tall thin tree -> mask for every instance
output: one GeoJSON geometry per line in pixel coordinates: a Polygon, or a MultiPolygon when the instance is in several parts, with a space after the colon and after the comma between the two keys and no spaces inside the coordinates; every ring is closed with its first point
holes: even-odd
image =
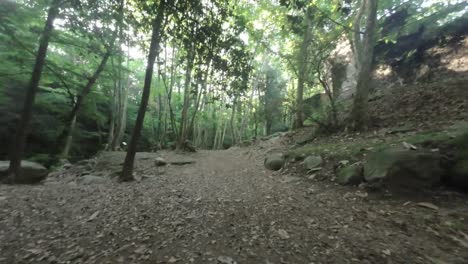
{"type": "Polygon", "coordinates": [[[122,172],[120,176],[120,181],[133,181],[133,168],[137,144],[141,135],[141,132],[147,107],[150,94],[154,65],[159,49],[161,37],[163,30],[163,21],[165,14],[166,0],[161,0],[158,9],[157,14],[152,24],[152,34],[146,70],[142,97],[135,125],[125,159],[122,172]]]}
{"type": "Polygon", "coordinates": [[[36,58],[32,74],[27,91],[23,109],[21,114],[21,118],[18,124],[16,135],[10,156],[10,163],[8,175],[8,180],[14,182],[16,177],[22,172],[20,171],[21,165],[21,160],[23,155],[32,114],[33,106],[45,63],[49,42],[53,28],[54,21],[59,13],[59,7],[62,1],[63,0],[53,0],[50,5],[48,10],[46,22],[40,38],[38,52],[37,50],[36,58]]]}

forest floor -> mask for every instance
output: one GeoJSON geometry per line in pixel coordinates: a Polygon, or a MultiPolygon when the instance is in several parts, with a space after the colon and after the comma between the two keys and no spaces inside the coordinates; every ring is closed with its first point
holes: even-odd
{"type": "Polygon", "coordinates": [[[389,197],[357,187],[342,187],[331,181],[312,180],[303,174],[265,171],[263,164],[265,150],[280,145],[273,139],[261,144],[245,148],[236,147],[221,151],[201,151],[189,154],[176,154],[172,152],[138,153],[135,172],[137,181],[129,183],[120,183],[110,180],[96,184],[83,184],[76,180],[81,174],[107,175],[120,168],[125,153],[117,152],[103,153],[99,158],[57,171],[43,185],[29,186],[0,185],[0,263],[219,263],[223,264],[242,263],[268,264],[287,263],[466,263],[468,254],[468,196],[442,189],[428,197],[415,199],[389,197]],[[194,164],[158,166],[154,164],[155,157],[163,157],[168,161],[190,161],[194,164]]]}

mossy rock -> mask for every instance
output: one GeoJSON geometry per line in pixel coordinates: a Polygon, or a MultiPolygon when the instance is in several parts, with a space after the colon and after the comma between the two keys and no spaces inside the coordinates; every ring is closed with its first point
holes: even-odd
{"type": "Polygon", "coordinates": [[[281,153],[269,153],[271,154],[267,154],[267,155],[264,162],[265,167],[270,170],[275,170],[273,171],[279,170],[284,166],[285,162],[285,158],[283,154],[281,153]]]}
{"type": "Polygon", "coordinates": [[[409,191],[429,189],[440,184],[442,177],[445,172],[440,165],[441,157],[439,154],[431,152],[396,149],[387,149],[369,154],[364,167],[364,176],[365,180],[371,183],[379,183],[390,189],[397,191],[409,191]]]}
{"type": "Polygon", "coordinates": [[[342,168],[338,170],[337,175],[337,182],[343,185],[357,185],[364,181],[363,169],[362,164],[358,163],[355,163],[342,168]]]}
{"type": "Polygon", "coordinates": [[[468,157],[464,160],[460,160],[456,163],[451,172],[449,182],[452,186],[463,190],[468,191],[468,157]]]}
{"type": "Polygon", "coordinates": [[[466,132],[453,139],[449,144],[452,146],[453,158],[452,168],[451,166],[448,180],[448,184],[452,186],[461,190],[468,191],[468,132],[466,132]]]}
{"type": "Polygon", "coordinates": [[[318,168],[322,165],[323,161],[322,157],[320,156],[310,156],[306,157],[303,163],[304,163],[304,167],[308,170],[312,170],[318,168]]]}
{"type": "MultiPolygon", "coordinates": [[[[25,184],[33,184],[38,183],[45,179],[48,175],[48,171],[45,167],[38,163],[30,161],[21,161],[21,165],[20,174],[14,179],[14,183],[25,184]]],[[[7,176],[8,171],[9,167],[10,161],[0,161],[0,178],[7,176]]]]}

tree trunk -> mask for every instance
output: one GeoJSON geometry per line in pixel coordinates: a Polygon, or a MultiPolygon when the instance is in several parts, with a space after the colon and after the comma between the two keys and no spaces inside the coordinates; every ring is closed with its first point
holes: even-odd
{"type": "Polygon", "coordinates": [[[53,27],[53,23],[59,12],[59,7],[61,0],[54,0],[49,8],[45,25],[41,37],[31,78],[26,95],[20,121],[19,122],[17,128],[15,140],[11,150],[8,177],[8,181],[14,182],[20,173],[21,161],[26,143],[27,135],[29,130],[29,126],[32,115],[33,106],[44,66],[51,34],[53,27]]]}
{"type": "Polygon", "coordinates": [[[114,150],[112,147],[112,143],[114,139],[115,124],[116,119],[116,115],[115,111],[117,107],[117,86],[115,82],[114,81],[113,97],[111,102],[110,113],[110,117],[108,137],[106,146],[106,150],[114,150]]]}
{"type": "Polygon", "coordinates": [[[121,181],[133,181],[133,168],[137,144],[140,137],[150,93],[154,65],[159,48],[160,41],[163,29],[162,23],[163,21],[165,9],[165,0],[162,0],[159,5],[157,15],[153,22],[152,29],[152,34],[150,47],[145,75],[145,79],[141,101],[135,125],[130,143],[128,149],[120,178],[121,181]]]}
{"type": "Polygon", "coordinates": [[[158,149],[161,149],[162,143],[161,145],[162,131],[162,126],[163,112],[165,112],[165,109],[163,108],[162,97],[161,95],[158,95],[158,102],[159,106],[158,117],[157,136],[156,136],[158,144],[158,149]]]}
{"type": "Polygon", "coordinates": [[[357,64],[357,69],[358,75],[355,98],[351,114],[352,128],[355,130],[361,130],[366,128],[368,124],[368,107],[369,87],[370,77],[373,69],[372,69],[374,50],[376,38],[376,30],[377,10],[378,0],[362,0],[363,2],[361,8],[365,8],[357,14],[357,18],[355,22],[354,39],[354,44],[353,42],[355,56],[357,64]],[[365,31],[361,40],[360,36],[359,24],[363,14],[360,12],[365,12],[366,16],[366,22],[365,31]]]}
{"type": "Polygon", "coordinates": [[[70,150],[72,145],[73,137],[74,130],[76,126],[76,121],[77,117],[76,114],[73,118],[69,128],[69,132],[66,139],[64,148],[63,149],[61,156],[63,158],[68,158],[70,150]]]}
{"type": "MultiPolygon", "coordinates": [[[[113,137],[111,144],[111,149],[116,150],[120,145],[126,128],[127,104],[127,90],[130,83],[129,77],[127,75],[125,86],[123,80],[122,68],[123,60],[123,51],[121,48],[123,43],[124,35],[124,24],[123,20],[124,16],[124,12],[125,0],[121,0],[120,3],[119,26],[119,48],[121,51],[118,58],[119,59],[117,94],[117,101],[116,108],[117,118],[115,118],[115,134],[113,137]]],[[[129,59],[130,45],[128,42],[127,57],[127,68],[129,68],[129,59]]]]}
{"type": "Polygon", "coordinates": [[[187,66],[185,75],[184,92],[184,99],[182,112],[181,117],[180,133],[179,138],[177,144],[177,149],[180,150],[184,149],[185,142],[187,138],[188,126],[188,110],[190,103],[190,91],[192,72],[195,53],[194,47],[192,43],[188,50],[187,61],[187,66]]]}
{"type": "Polygon", "coordinates": [[[219,144],[218,149],[224,148],[224,143],[227,127],[228,125],[227,124],[228,120],[226,119],[223,125],[223,128],[221,138],[219,142],[219,144]]]}
{"type": "Polygon", "coordinates": [[[311,31],[312,25],[309,17],[309,13],[307,11],[305,16],[306,24],[306,28],[301,46],[299,55],[298,59],[299,63],[299,68],[297,85],[296,96],[296,109],[294,122],[292,127],[295,129],[303,127],[303,119],[304,121],[303,112],[303,100],[304,88],[307,76],[308,68],[308,49],[310,44],[311,38],[311,31]]]}
{"type": "MultiPolygon", "coordinates": [[[[65,123],[66,123],[65,127],[59,135],[56,141],[56,150],[60,150],[60,148],[64,142],[64,141],[69,135],[73,131],[70,131],[71,125],[78,114],[78,113],[81,108],[86,97],[90,92],[95,83],[104,69],[111,54],[112,50],[112,44],[106,52],[103,57],[100,64],[92,76],[89,78],[87,83],[78,97],[65,123]]],[[[58,153],[60,152],[55,152],[58,153]]]]}
{"type": "Polygon", "coordinates": [[[192,115],[190,123],[190,128],[189,130],[192,134],[194,130],[194,125],[196,117],[197,114],[200,108],[200,106],[201,100],[205,90],[206,90],[208,82],[208,79],[209,71],[212,75],[213,71],[208,70],[210,69],[210,63],[208,63],[207,67],[200,90],[197,96],[197,100],[195,104],[195,108],[192,115]]]}
{"type": "Polygon", "coordinates": [[[167,102],[169,110],[171,128],[172,130],[175,135],[179,135],[179,134],[176,123],[174,111],[172,107],[172,96],[173,88],[175,80],[175,67],[176,69],[175,61],[176,55],[174,51],[173,54],[171,61],[171,76],[169,85],[167,85],[166,81],[164,84],[167,98],[167,102]]]}
{"type": "Polygon", "coordinates": [[[232,143],[234,146],[236,143],[236,139],[235,122],[236,109],[238,97],[239,96],[235,95],[232,108],[230,120],[230,127],[231,131],[232,143]]]}

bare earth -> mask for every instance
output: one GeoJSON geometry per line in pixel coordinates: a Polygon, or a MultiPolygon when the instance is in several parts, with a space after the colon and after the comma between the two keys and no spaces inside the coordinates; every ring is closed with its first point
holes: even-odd
{"type": "MultiPolygon", "coordinates": [[[[87,185],[75,182],[76,174],[83,168],[77,167],[55,173],[44,185],[30,186],[0,186],[0,263],[220,263],[224,264],[241,263],[269,264],[286,263],[468,263],[468,197],[454,192],[440,191],[423,201],[381,196],[356,187],[341,187],[330,181],[309,180],[306,175],[291,175],[267,171],[263,167],[263,154],[252,148],[234,148],[226,151],[202,151],[193,154],[155,153],[142,153],[137,156],[136,182],[120,184],[110,180],[104,183],[87,185]],[[154,158],[163,156],[167,161],[179,160],[195,161],[194,164],[155,167],[154,158]]],[[[106,153],[91,170],[91,174],[103,175],[119,168],[124,153],[106,153]]]]}

